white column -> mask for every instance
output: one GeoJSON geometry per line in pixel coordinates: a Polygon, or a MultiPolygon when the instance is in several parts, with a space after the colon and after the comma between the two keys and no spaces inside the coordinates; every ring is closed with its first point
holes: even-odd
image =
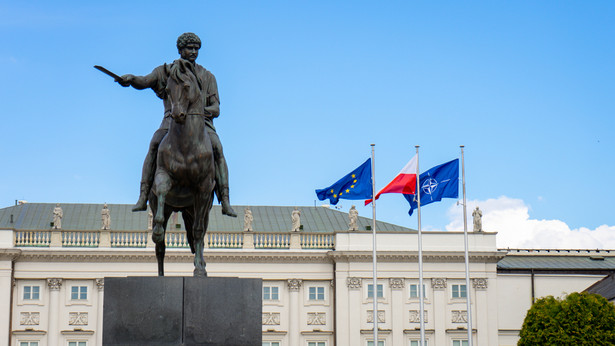
{"type": "Polygon", "coordinates": [[[488,278],[473,278],[471,281],[473,292],[475,292],[475,296],[473,302],[473,324],[477,331],[476,337],[477,345],[487,345],[493,343],[497,343],[497,340],[490,340],[490,325],[492,320],[497,320],[497,309],[494,314],[490,314],[487,290],[488,286],[488,278]]]}
{"type": "Polygon", "coordinates": [[[336,271],[335,297],[336,320],[334,325],[336,326],[335,335],[335,345],[349,345],[348,334],[348,297],[348,290],[346,282],[348,277],[346,272],[339,270],[340,265],[338,264],[336,271]]]}
{"type": "Polygon", "coordinates": [[[445,345],[447,336],[446,333],[446,317],[448,306],[448,301],[446,286],[447,288],[447,278],[432,278],[431,281],[434,297],[433,302],[433,316],[428,316],[428,319],[432,319],[435,332],[433,341],[429,341],[430,345],[445,345]]]}
{"type": "Polygon", "coordinates": [[[7,294],[0,295],[0,344],[8,344],[9,342],[11,327],[9,322],[10,320],[10,308],[11,302],[10,298],[11,296],[9,292],[13,289],[13,285],[11,277],[12,267],[12,257],[0,260],[0,292],[4,292],[7,294]]]}
{"type": "Polygon", "coordinates": [[[362,299],[361,293],[362,279],[357,277],[350,277],[347,279],[348,291],[348,298],[347,302],[348,310],[348,327],[349,341],[348,345],[361,345],[361,326],[363,322],[361,319],[362,299]]]}
{"type": "Polygon", "coordinates": [[[288,283],[289,293],[289,345],[300,345],[300,296],[299,292],[302,285],[302,279],[289,279],[287,283],[288,283]]]}
{"type": "Polygon", "coordinates": [[[50,278],[46,280],[50,291],[49,296],[48,339],[47,346],[59,346],[59,315],[60,291],[62,284],[62,279],[58,278],[50,278]]]}
{"type": "Polygon", "coordinates": [[[104,295],[104,278],[100,278],[95,280],[96,284],[98,288],[97,307],[97,312],[96,314],[97,318],[95,336],[96,334],[97,345],[102,345],[103,327],[103,317],[104,295]]]}
{"type": "Polygon", "coordinates": [[[408,306],[402,303],[406,301],[405,300],[403,295],[405,283],[404,278],[389,278],[389,285],[391,289],[391,317],[392,341],[392,345],[404,345],[404,334],[403,329],[406,322],[404,319],[404,309],[408,306]]]}

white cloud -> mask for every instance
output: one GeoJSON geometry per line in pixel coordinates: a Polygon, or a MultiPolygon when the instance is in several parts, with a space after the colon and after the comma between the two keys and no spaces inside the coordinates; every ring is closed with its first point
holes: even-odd
{"type": "MultiPolygon", "coordinates": [[[[472,218],[471,214],[475,207],[479,206],[483,213],[482,223],[484,231],[491,232],[498,232],[496,245],[500,248],[532,248],[555,249],[598,249],[606,248],[611,249],[615,248],[615,226],[602,225],[593,230],[587,228],[571,229],[566,223],[559,220],[542,220],[530,219],[529,208],[522,200],[502,196],[496,199],[467,201],[468,229],[472,231],[472,218]]],[[[462,210],[462,206],[452,206],[446,214],[451,222],[446,226],[446,230],[463,230],[462,210]]]]}

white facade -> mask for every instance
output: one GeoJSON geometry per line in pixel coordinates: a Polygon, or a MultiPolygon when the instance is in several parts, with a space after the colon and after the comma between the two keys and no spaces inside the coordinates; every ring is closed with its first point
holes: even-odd
{"type": "MultiPolygon", "coordinates": [[[[263,279],[263,308],[262,325],[264,345],[309,346],[365,346],[372,338],[373,302],[368,293],[372,282],[371,231],[332,231],[326,234],[306,233],[285,234],[272,238],[257,232],[242,232],[239,228],[236,232],[211,232],[207,234],[206,260],[208,276],[226,276],[263,279]]],[[[133,232],[101,230],[97,231],[28,230],[0,229],[0,344],[51,346],[86,346],[102,345],[102,311],[104,291],[104,277],[152,276],[157,274],[156,261],[151,241],[146,241],[149,231],[133,232]]],[[[463,232],[424,232],[423,241],[426,331],[427,345],[456,345],[467,339],[465,291],[471,295],[474,345],[515,345],[521,325],[532,300],[532,279],[535,297],[581,291],[604,277],[604,273],[586,274],[556,274],[498,273],[498,263],[508,252],[496,249],[496,233],[469,233],[471,288],[465,288],[463,232]]],[[[375,292],[378,302],[379,339],[387,346],[412,346],[419,338],[419,322],[417,233],[383,232],[378,234],[378,279],[375,292]]],[[[192,276],[192,257],[181,232],[168,233],[167,240],[181,247],[167,249],[166,276],[192,276]]],[[[532,255],[556,256],[535,251],[532,255]]]]}

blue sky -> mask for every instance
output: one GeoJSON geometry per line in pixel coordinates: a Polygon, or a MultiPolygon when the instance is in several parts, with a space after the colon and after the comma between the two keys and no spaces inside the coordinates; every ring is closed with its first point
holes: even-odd
{"type": "MultiPolygon", "coordinates": [[[[231,202],[236,205],[319,205],[313,189],[326,187],[365,161],[370,154],[370,143],[376,143],[376,184],[379,189],[391,180],[415,153],[414,145],[420,145],[420,167],[424,170],[457,157],[464,144],[468,205],[486,207],[485,227],[497,232],[513,222],[491,220],[501,210],[525,210],[525,222],[562,222],[571,233],[602,229],[615,232],[614,140],[615,82],[615,3],[608,1],[426,2],[310,1],[198,1],[175,4],[152,1],[119,2],[1,2],[0,7],[0,67],[3,134],[0,138],[0,207],[13,205],[16,199],[54,203],[135,203],[142,162],[151,136],[162,120],[162,104],[152,91],[123,88],[91,66],[100,64],[119,74],[147,74],[158,65],[177,59],[176,37],[187,30],[198,34],[204,43],[197,61],[215,74],[221,95],[221,116],[215,121],[230,168],[231,202]]],[[[456,229],[461,217],[453,199],[422,208],[424,229],[456,229]]],[[[418,221],[407,216],[408,204],[401,195],[384,195],[378,202],[378,219],[415,228],[418,221]]],[[[359,214],[371,218],[371,208],[360,207],[359,214]]],[[[341,201],[342,210],[347,211],[354,202],[341,201]]]]}

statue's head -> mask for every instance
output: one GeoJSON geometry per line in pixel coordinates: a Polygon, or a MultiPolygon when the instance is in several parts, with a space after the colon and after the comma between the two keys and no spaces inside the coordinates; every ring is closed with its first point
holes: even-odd
{"type": "Polygon", "coordinates": [[[177,45],[178,51],[182,58],[190,61],[194,62],[198,56],[198,51],[201,47],[201,40],[196,34],[192,33],[184,33],[178,37],[177,41],[177,45]]]}

